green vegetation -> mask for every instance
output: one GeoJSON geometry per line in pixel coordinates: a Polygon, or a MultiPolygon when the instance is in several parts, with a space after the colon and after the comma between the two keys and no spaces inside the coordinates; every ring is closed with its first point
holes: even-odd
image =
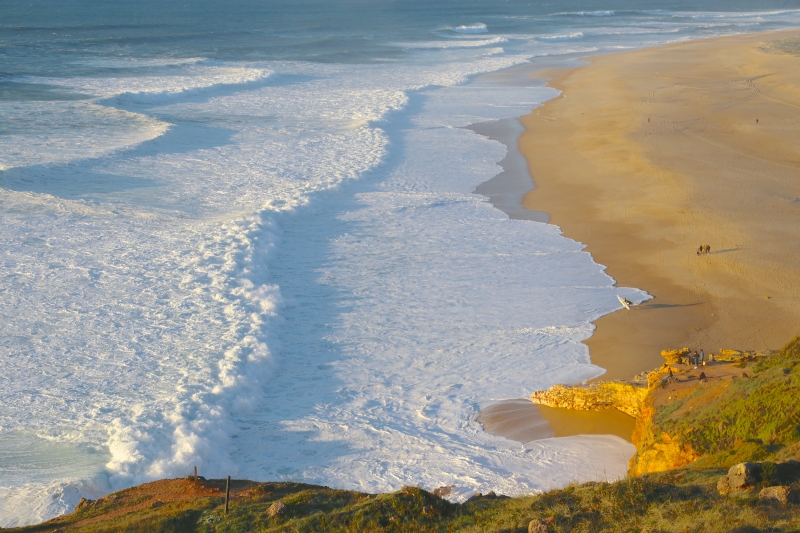
{"type": "Polygon", "coordinates": [[[737,366],[748,376],[708,387],[698,387],[690,394],[678,398],[657,410],[654,419],[654,434],[666,433],[676,436],[704,456],[695,464],[710,467],[724,467],[744,461],[778,460],[793,456],[797,453],[800,436],[800,372],[800,338],[796,338],[776,354],[737,366]]]}
{"type": "Polygon", "coordinates": [[[800,504],[780,505],[762,502],[752,495],[741,498],[727,498],[716,493],[715,485],[724,470],[682,469],[666,473],[627,479],[614,483],[588,483],[529,497],[508,498],[491,495],[476,497],[463,504],[452,504],[419,488],[407,487],[392,494],[372,495],[293,483],[250,483],[251,489],[231,502],[229,514],[224,515],[223,497],[208,497],[171,502],[155,507],[147,505],[129,513],[101,518],[111,510],[134,506],[123,491],[116,493],[115,504],[86,509],[44,525],[3,531],[25,532],[44,531],[109,532],[195,532],[199,533],[292,532],[360,533],[365,532],[407,533],[488,532],[524,533],[531,519],[546,519],[552,532],[692,532],[725,533],[744,527],[743,531],[793,532],[800,529],[800,504]],[[285,511],[276,517],[265,512],[278,500],[286,505],[285,511]]]}

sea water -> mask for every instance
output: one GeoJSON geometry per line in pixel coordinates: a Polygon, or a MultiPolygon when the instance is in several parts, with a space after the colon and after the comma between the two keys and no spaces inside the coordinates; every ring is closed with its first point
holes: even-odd
{"type": "Polygon", "coordinates": [[[512,219],[472,191],[498,173],[508,148],[463,127],[472,124],[521,116],[557,94],[539,79],[505,84],[484,74],[528,63],[566,64],[583,55],[711,36],[796,27],[800,17],[792,2],[768,2],[754,12],[747,2],[636,2],[490,3],[473,1],[113,2],[66,0],[57,3],[0,1],[0,296],[0,526],[28,524],[71,511],[81,497],[92,498],[147,480],[188,475],[196,465],[203,476],[302,481],[368,491],[391,491],[407,484],[429,488],[453,484],[455,501],[482,490],[518,495],[578,481],[619,478],[633,450],[631,444],[613,436],[582,436],[520,444],[484,433],[474,417],[481,407],[563,382],[579,382],[602,374],[581,342],[592,334],[592,321],[618,308],[617,293],[637,302],[649,297],[639,289],[618,287],[578,244],[547,223],[512,219]]]}

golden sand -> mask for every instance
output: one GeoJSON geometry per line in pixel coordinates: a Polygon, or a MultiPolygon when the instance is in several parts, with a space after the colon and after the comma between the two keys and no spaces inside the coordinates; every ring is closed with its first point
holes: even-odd
{"type": "Polygon", "coordinates": [[[716,353],[720,348],[777,349],[800,332],[800,32],[792,31],[702,40],[592,58],[589,66],[545,73],[563,94],[521,119],[526,129],[519,142],[537,188],[526,195],[523,206],[548,213],[566,236],[581,242],[621,285],[645,289],[654,299],[629,311],[619,311],[598,320],[596,333],[586,341],[593,362],[609,370],[603,379],[627,378],[661,364],[660,350],[685,346],[716,353]],[[698,256],[695,249],[703,243],[711,246],[711,254],[698,256]]]}

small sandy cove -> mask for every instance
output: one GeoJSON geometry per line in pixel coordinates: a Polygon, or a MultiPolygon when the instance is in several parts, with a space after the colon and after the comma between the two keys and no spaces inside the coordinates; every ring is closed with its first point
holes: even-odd
{"type": "Polygon", "coordinates": [[[527,159],[536,188],[525,196],[524,207],[547,212],[567,237],[580,241],[621,285],[647,290],[655,299],[626,311],[617,312],[597,320],[595,334],[586,341],[593,362],[609,370],[601,379],[624,379],[662,364],[660,350],[685,346],[710,352],[725,348],[762,350],[779,348],[800,332],[800,30],[694,41],[592,58],[588,66],[536,74],[551,78],[550,84],[564,93],[522,119],[525,129],[519,147],[527,159]],[[711,254],[696,255],[699,245],[711,245],[711,254]]]}

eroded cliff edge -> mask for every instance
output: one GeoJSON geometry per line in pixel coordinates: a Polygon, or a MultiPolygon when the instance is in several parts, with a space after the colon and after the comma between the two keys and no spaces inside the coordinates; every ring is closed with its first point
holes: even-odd
{"type": "Polygon", "coordinates": [[[629,473],[634,476],[665,471],[693,464],[703,467],[725,467],[744,461],[779,460],[797,456],[800,451],[800,349],[800,336],[777,352],[746,352],[725,349],[707,356],[706,365],[688,364],[689,349],[663,351],[664,366],[630,381],[614,381],[575,386],[559,385],[531,394],[531,401],[543,405],[581,410],[617,409],[637,419],[632,439],[637,451],[629,464],[629,473]]]}

